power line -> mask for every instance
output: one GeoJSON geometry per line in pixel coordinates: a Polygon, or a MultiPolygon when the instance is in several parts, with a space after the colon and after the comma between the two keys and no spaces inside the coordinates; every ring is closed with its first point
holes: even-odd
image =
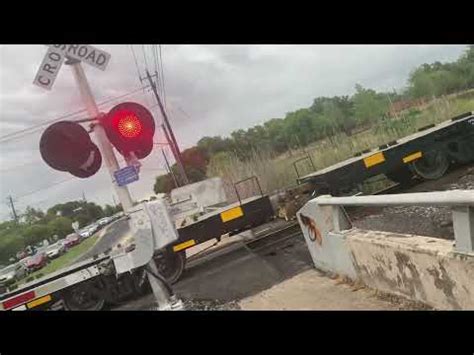
{"type": "Polygon", "coordinates": [[[69,178],[62,180],[47,186],[43,187],[39,189],[34,190],[25,194],[20,195],[16,196],[16,198],[20,198],[25,197],[50,188],[66,182],[67,182],[77,178],[74,177],[69,177],[69,178]]]}
{"type": "Polygon", "coordinates": [[[138,77],[140,80],[141,82],[141,75],[139,69],[139,67],[137,59],[135,52],[133,48],[133,45],[130,45],[130,48],[133,56],[137,71],[138,77]]]}
{"type": "MultiPolygon", "coordinates": [[[[132,45],[130,45],[131,51],[134,58],[135,65],[137,70],[137,74],[140,81],[140,83],[142,83],[142,79],[140,69],[140,67],[138,63],[137,57],[134,50],[132,45]]],[[[147,104],[149,107],[151,106],[149,102],[148,97],[146,94],[145,88],[144,87],[143,92],[145,96],[145,100],[147,104]]],[[[144,45],[142,45],[143,56],[145,61],[146,68],[147,68],[147,64],[145,52],[144,47],[144,45]]]]}
{"type": "Polygon", "coordinates": [[[161,45],[159,45],[159,54],[161,66],[161,75],[162,81],[163,97],[164,105],[166,109],[166,97],[165,84],[164,71],[163,67],[162,50],[161,45]]]}
{"type": "Polygon", "coordinates": [[[158,53],[157,46],[155,45],[153,45],[153,51],[155,66],[155,74],[157,79],[157,83],[158,89],[162,94],[162,87],[160,74],[159,68],[158,53]]]}
{"type": "Polygon", "coordinates": [[[30,162],[26,163],[12,167],[3,169],[0,169],[0,173],[6,173],[12,171],[17,171],[15,170],[28,166],[35,165],[39,164],[36,162],[30,162]]]}
{"type": "Polygon", "coordinates": [[[142,49],[144,60],[146,70],[147,68],[148,70],[148,66],[146,56],[145,47],[146,46],[142,45],[142,49]]]}
{"type": "MultiPolygon", "coordinates": [[[[52,120],[46,121],[30,127],[14,132],[1,136],[0,137],[0,143],[6,142],[15,139],[22,137],[26,135],[34,133],[40,129],[44,126],[50,124],[60,121],[64,119],[78,115],[87,111],[85,108],[80,110],[66,114],[52,120]]],[[[122,98],[128,96],[132,95],[149,87],[150,86],[146,85],[121,95],[111,97],[99,103],[98,102],[98,106],[102,106],[122,98]]]]}

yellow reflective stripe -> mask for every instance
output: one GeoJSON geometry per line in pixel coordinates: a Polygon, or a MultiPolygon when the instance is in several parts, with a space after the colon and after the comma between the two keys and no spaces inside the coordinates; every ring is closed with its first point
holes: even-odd
{"type": "Polygon", "coordinates": [[[240,217],[244,215],[243,212],[242,208],[239,206],[225,211],[220,214],[220,215],[222,222],[226,222],[240,217]]]}
{"type": "Polygon", "coordinates": [[[368,168],[378,164],[383,163],[385,160],[384,154],[382,152],[378,152],[378,153],[363,159],[364,163],[367,169],[368,168]]]}
{"type": "Polygon", "coordinates": [[[422,157],[422,153],[423,152],[419,151],[417,152],[416,152],[404,157],[403,160],[404,163],[408,163],[417,159],[421,158],[422,157]]]}
{"type": "Polygon", "coordinates": [[[46,295],[28,303],[27,302],[27,307],[31,309],[37,306],[45,303],[51,301],[51,299],[52,299],[50,295],[46,295]]]}
{"type": "Polygon", "coordinates": [[[173,247],[173,251],[177,252],[187,248],[195,245],[196,244],[195,240],[191,240],[193,239],[187,241],[174,246],[173,247]]]}

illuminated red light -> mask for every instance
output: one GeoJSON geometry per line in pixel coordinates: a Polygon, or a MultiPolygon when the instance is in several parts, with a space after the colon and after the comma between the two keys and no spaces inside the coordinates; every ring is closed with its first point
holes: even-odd
{"type": "Polygon", "coordinates": [[[117,127],[119,132],[123,137],[128,138],[134,138],[140,135],[142,131],[142,126],[139,119],[135,115],[131,114],[126,114],[118,119],[117,127]]]}

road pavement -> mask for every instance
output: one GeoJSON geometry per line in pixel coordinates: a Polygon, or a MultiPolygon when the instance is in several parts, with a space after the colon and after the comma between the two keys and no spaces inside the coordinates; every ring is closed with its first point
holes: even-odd
{"type": "Polygon", "coordinates": [[[82,255],[76,262],[82,261],[95,255],[103,253],[120,243],[120,241],[126,237],[129,231],[129,225],[127,219],[120,219],[106,227],[107,229],[104,234],[90,250],[82,255]]]}

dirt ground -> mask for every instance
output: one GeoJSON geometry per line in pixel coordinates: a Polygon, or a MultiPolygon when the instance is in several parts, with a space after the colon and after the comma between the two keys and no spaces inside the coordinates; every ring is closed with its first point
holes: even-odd
{"type": "Polygon", "coordinates": [[[361,286],[348,283],[340,279],[333,279],[313,269],[301,273],[273,287],[253,296],[244,299],[239,302],[240,309],[245,310],[402,310],[425,309],[429,307],[395,296],[389,296],[361,286]]]}

